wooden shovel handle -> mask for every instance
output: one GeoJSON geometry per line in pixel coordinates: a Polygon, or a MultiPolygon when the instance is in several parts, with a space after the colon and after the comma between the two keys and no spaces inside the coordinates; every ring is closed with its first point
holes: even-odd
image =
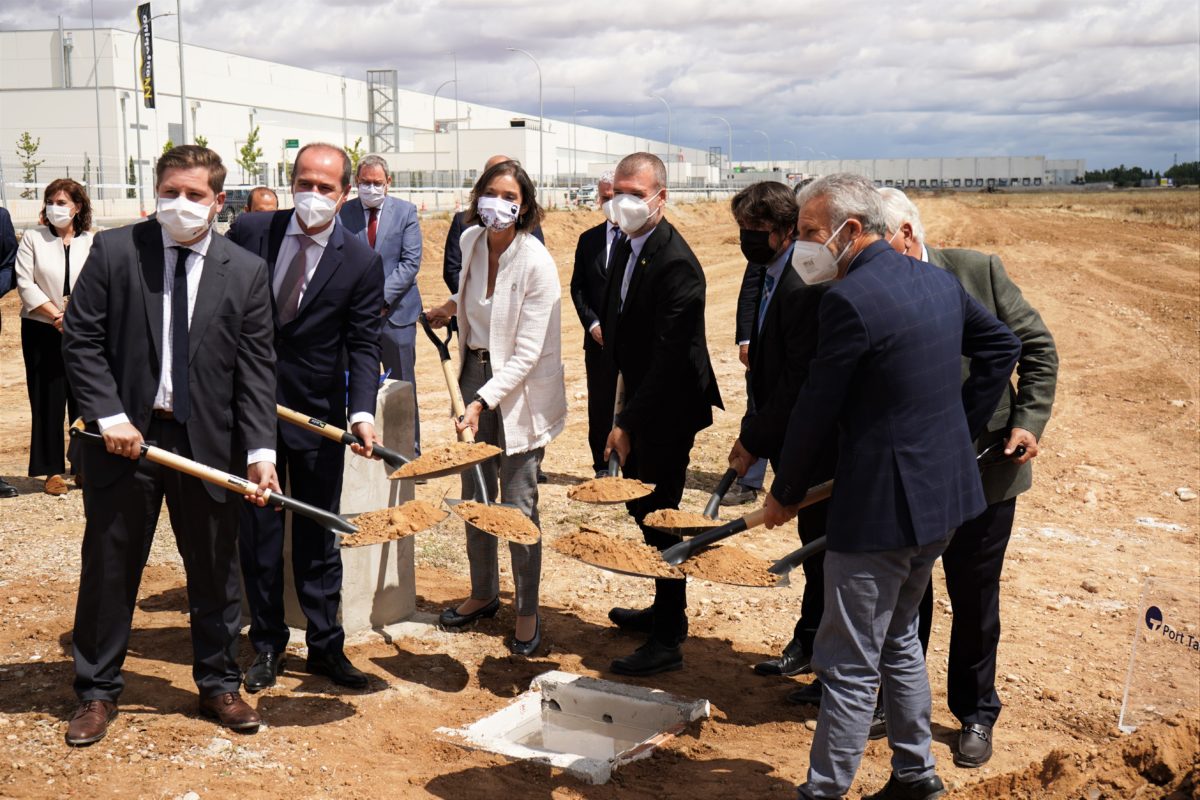
{"type": "MultiPolygon", "coordinates": [[[[239,494],[250,496],[256,494],[259,485],[246,479],[203,464],[152,445],[144,445],[144,455],[148,460],[211,483],[222,486],[239,494]]],[[[268,490],[264,490],[264,499],[269,502],[272,493],[268,490]]]]}
{"type": "MultiPolygon", "coordinates": [[[[455,419],[462,420],[466,409],[461,390],[456,377],[452,361],[442,361],[442,368],[450,395],[452,408],[455,419]]],[[[461,442],[474,443],[474,433],[469,427],[459,432],[458,437],[461,442]]]]}
{"type": "Polygon", "coordinates": [[[307,429],[319,435],[337,442],[344,443],[347,432],[319,420],[286,407],[277,404],[277,414],[279,418],[307,429]]]}

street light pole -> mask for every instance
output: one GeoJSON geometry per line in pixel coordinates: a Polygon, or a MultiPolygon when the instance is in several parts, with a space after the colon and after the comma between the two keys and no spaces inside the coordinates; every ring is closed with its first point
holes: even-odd
{"type": "Polygon", "coordinates": [[[438,154],[437,149],[437,124],[436,103],[438,95],[443,88],[452,83],[456,84],[456,80],[450,79],[439,85],[433,94],[433,124],[432,128],[433,138],[433,164],[435,196],[435,209],[440,209],[440,193],[436,190],[439,188],[437,158],[438,154]]]}
{"type": "Polygon", "coordinates": [[[96,199],[101,199],[103,195],[103,152],[100,105],[98,48],[97,44],[94,11],[94,0],[90,0],[91,20],[94,66],[94,82],[96,121],[97,151],[98,155],[96,179],[97,183],[96,199]]]}
{"type": "Polygon", "coordinates": [[[773,167],[771,155],[770,137],[765,131],[759,130],[753,131],[758,134],[763,135],[766,140],[767,150],[768,171],[773,171],[773,167]]]}
{"type": "Polygon", "coordinates": [[[670,104],[662,97],[658,95],[652,94],[649,96],[663,103],[667,111],[667,183],[669,188],[671,181],[671,176],[672,172],[671,168],[673,160],[671,134],[671,116],[672,116],[670,104]]]}
{"type": "Polygon", "coordinates": [[[543,94],[542,73],[537,59],[526,50],[511,47],[506,49],[513,52],[518,52],[528,57],[534,64],[538,74],[539,123],[539,175],[540,189],[545,187],[544,135],[544,117],[543,94]]]}
{"type": "Polygon", "coordinates": [[[728,120],[721,116],[714,116],[714,118],[722,122],[726,125],[728,133],[728,155],[730,171],[732,172],[733,168],[733,151],[732,147],[733,143],[732,127],[728,120]]]}
{"type": "Polygon", "coordinates": [[[458,99],[457,63],[456,53],[451,53],[453,64],[454,97],[455,109],[455,166],[456,182],[455,191],[456,197],[460,197],[462,181],[461,160],[461,152],[459,131],[461,118],[458,99]]]}
{"type": "Polygon", "coordinates": [[[187,103],[184,73],[184,46],[182,32],[181,0],[176,0],[177,6],[177,28],[180,92],[182,140],[179,144],[188,144],[187,114],[187,103]]]}

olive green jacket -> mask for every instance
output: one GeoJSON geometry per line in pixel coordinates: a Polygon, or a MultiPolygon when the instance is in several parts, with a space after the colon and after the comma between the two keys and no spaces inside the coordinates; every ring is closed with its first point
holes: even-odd
{"type": "MultiPolygon", "coordinates": [[[[1022,347],[1016,370],[1017,382],[1015,389],[1010,385],[976,444],[979,451],[1005,437],[1012,427],[1027,429],[1040,440],[1050,416],[1056,389],[1058,357],[1053,339],[1040,315],[1025,299],[1020,290],[1009,277],[998,256],[965,249],[937,249],[926,246],[929,262],[953,274],[968,293],[1009,327],[1020,340],[1022,347]]],[[[987,502],[991,504],[1014,497],[1032,486],[1032,461],[1020,466],[1002,462],[983,471],[983,485],[987,502]]],[[[963,359],[963,378],[968,376],[969,360],[963,359]]]]}

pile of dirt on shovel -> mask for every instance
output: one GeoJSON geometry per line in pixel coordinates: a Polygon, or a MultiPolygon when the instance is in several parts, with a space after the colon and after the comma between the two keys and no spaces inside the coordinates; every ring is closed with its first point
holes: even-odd
{"type": "Polygon", "coordinates": [[[629,537],[605,532],[595,528],[581,525],[579,531],[557,537],[551,544],[555,550],[569,557],[601,568],[659,578],[684,578],[683,574],[663,560],[658,550],[642,542],[629,537]]]}
{"type": "Polygon", "coordinates": [[[720,521],[709,518],[700,513],[673,509],[661,509],[652,512],[645,517],[644,524],[650,527],[666,530],[684,529],[689,530],[713,528],[722,525],[720,521]]]}
{"type": "Polygon", "coordinates": [[[653,491],[653,487],[637,480],[610,476],[585,481],[569,488],[567,492],[569,499],[591,503],[615,503],[626,502],[646,496],[653,491]]]}
{"type": "Polygon", "coordinates": [[[357,547],[397,540],[434,526],[449,514],[443,509],[421,500],[413,500],[396,507],[363,513],[354,518],[353,522],[359,529],[358,533],[343,537],[341,547],[357,547]]]}
{"type": "Polygon", "coordinates": [[[425,448],[421,455],[398,469],[389,476],[391,480],[420,478],[430,475],[469,466],[483,461],[502,452],[499,448],[487,443],[475,443],[455,442],[450,444],[425,448]]]}
{"type": "Polygon", "coordinates": [[[474,501],[463,501],[452,506],[453,511],[467,522],[485,532],[502,539],[524,545],[536,544],[542,534],[529,517],[516,508],[493,505],[487,505],[474,501]]]}
{"type": "Polygon", "coordinates": [[[692,579],[745,586],[762,587],[772,587],[778,583],[779,577],[767,570],[772,564],[735,546],[725,545],[708,547],[681,564],[678,568],[692,579]]]}

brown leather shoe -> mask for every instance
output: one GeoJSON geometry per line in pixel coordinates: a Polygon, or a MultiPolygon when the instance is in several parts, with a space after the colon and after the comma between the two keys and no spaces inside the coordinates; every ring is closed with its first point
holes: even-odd
{"type": "Polygon", "coordinates": [[[203,715],[216,720],[222,725],[235,731],[256,731],[262,721],[261,716],[241,698],[239,692],[227,692],[222,694],[209,697],[202,697],[199,702],[199,710],[203,715]]]}
{"type": "Polygon", "coordinates": [[[104,737],[111,722],[118,714],[117,704],[104,700],[82,701],[71,718],[65,738],[69,746],[86,746],[98,741],[104,737]]]}

